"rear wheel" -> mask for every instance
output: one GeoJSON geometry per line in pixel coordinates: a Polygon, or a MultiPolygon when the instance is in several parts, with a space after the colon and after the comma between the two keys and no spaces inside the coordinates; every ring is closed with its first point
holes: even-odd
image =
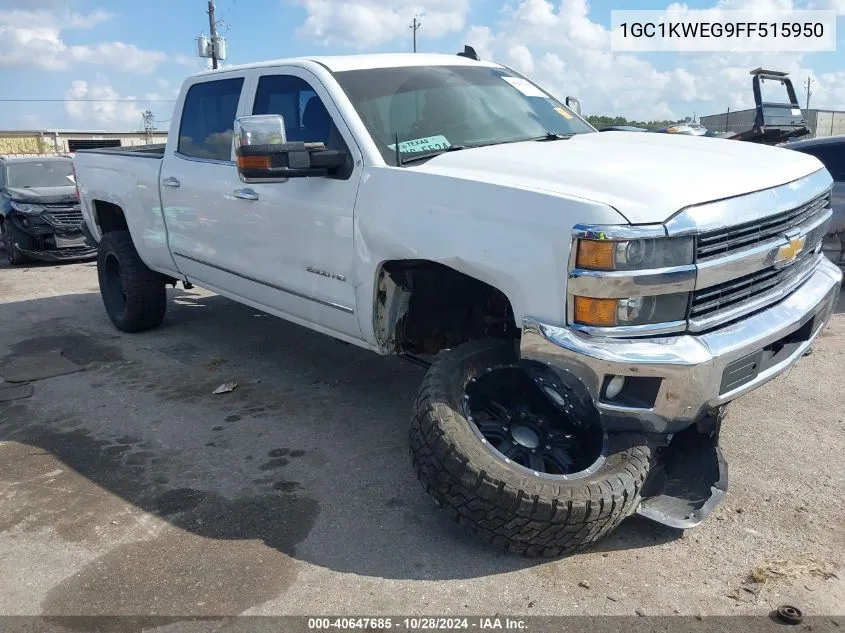
{"type": "Polygon", "coordinates": [[[167,301],[165,277],[147,267],[138,255],[128,231],[117,231],[104,234],[100,242],[97,259],[98,274],[101,296],[108,315],[118,329],[125,332],[137,332],[154,328],[161,324],[165,314],[167,301]]]}
{"type": "Polygon", "coordinates": [[[415,408],[410,431],[411,454],[418,477],[433,500],[471,533],[492,544],[527,556],[557,556],[586,546],[605,536],[636,510],[652,458],[648,442],[641,434],[604,434],[591,403],[563,385],[549,385],[556,395],[547,396],[516,362],[511,342],[475,341],[439,354],[421,385],[415,408]]]}

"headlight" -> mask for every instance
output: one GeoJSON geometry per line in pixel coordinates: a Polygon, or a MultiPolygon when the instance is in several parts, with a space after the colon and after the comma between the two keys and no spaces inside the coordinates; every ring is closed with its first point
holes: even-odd
{"type": "Polygon", "coordinates": [[[691,237],[653,238],[618,241],[610,240],[601,240],[578,238],[577,245],[576,267],[584,269],[611,271],[628,271],[688,265],[693,263],[694,249],[694,241],[691,237]]]}
{"type": "Polygon", "coordinates": [[[670,294],[622,298],[596,298],[581,296],[574,296],[574,321],[581,325],[600,327],[633,326],[680,321],[685,320],[689,293],[684,292],[670,294]]]}
{"type": "Polygon", "coordinates": [[[28,214],[40,213],[44,207],[40,205],[36,204],[25,203],[16,201],[10,201],[10,205],[12,209],[18,212],[28,214]]]}

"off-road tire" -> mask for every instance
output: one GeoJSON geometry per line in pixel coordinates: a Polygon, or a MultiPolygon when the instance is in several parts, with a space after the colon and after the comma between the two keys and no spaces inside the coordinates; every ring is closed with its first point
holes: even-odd
{"type": "Polygon", "coordinates": [[[608,434],[604,449],[605,461],[592,473],[573,480],[539,477],[508,463],[480,440],[465,417],[461,403],[466,383],[487,368],[512,363],[515,356],[512,343],[487,340],[470,342],[438,354],[424,379],[415,402],[410,431],[410,453],[418,478],[435,503],[472,534],[497,547],[531,557],[554,557],[580,549],[597,541],[613,530],[639,506],[641,489],[651,465],[651,449],[645,436],[638,434],[608,434]]]}
{"type": "Polygon", "coordinates": [[[166,286],[166,278],[146,266],[139,256],[128,231],[115,231],[104,234],[99,244],[97,259],[98,274],[101,296],[108,315],[116,327],[123,332],[132,333],[151,329],[160,325],[165,315],[167,303],[166,286]],[[121,289],[115,283],[122,285],[122,300],[119,293],[121,289]]]}

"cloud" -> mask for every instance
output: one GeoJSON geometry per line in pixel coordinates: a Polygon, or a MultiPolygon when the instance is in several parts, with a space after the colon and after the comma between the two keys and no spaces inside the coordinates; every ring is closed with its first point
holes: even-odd
{"type": "Polygon", "coordinates": [[[109,12],[99,9],[86,14],[52,11],[43,8],[33,10],[17,9],[0,11],[0,67],[27,67],[45,70],[66,70],[75,62],[98,64],[134,73],[151,73],[167,58],[163,52],[142,50],[134,45],[120,42],[103,42],[90,45],[67,45],[62,36],[64,30],[89,29],[113,17],[109,12]]]}
{"type": "MultiPolygon", "coordinates": [[[[817,76],[805,65],[803,53],[673,53],[676,67],[656,67],[651,60],[658,57],[637,54],[610,52],[610,31],[591,16],[587,0],[516,0],[503,8],[504,18],[496,25],[470,25],[465,33],[466,43],[477,47],[482,58],[499,60],[530,76],[557,96],[578,95],[586,113],[620,115],[644,120],[677,119],[691,114],[689,104],[711,103],[714,112],[753,106],[750,70],[761,65],[789,72],[798,92],[809,74],[814,78],[812,107],[845,107],[845,73],[828,73],[817,76]]],[[[715,0],[711,8],[754,10],[763,15],[768,11],[807,8],[807,4],[791,0],[715,0]]],[[[841,0],[814,0],[828,5],[845,2],[841,0]]],[[[672,8],[683,10],[685,5],[676,2],[672,8]]],[[[661,60],[670,59],[667,53],[661,53],[661,60]]]]}
{"type": "Polygon", "coordinates": [[[421,23],[418,33],[419,48],[424,48],[426,39],[437,39],[447,34],[464,30],[471,0],[429,0],[424,3],[413,0],[353,0],[347,3],[336,0],[294,0],[305,9],[307,16],[305,22],[296,32],[300,37],[313,39],[325,46],[343,46],[361,50],[400,40],[411,42],[410,21],[414,15],[418,15],[421,23]]]}
{"type": "Polygon", "coordinates": [[[72,59],[77,61],[100,64],[129,72],[144,73],[152,73],[166,57],[165,53],[158,51],[145,51],[132,44],[127,44],[120,42],[105,42],[90,46],[72,46],[67,49],[72,59]]]}
{"type": "Polygon", "coordinates": [[[146,93],[140,97],[119,94],[112,86],[101,79],[92,83],[82,80],[74,80],[65,94],[66,101],[64,107],[66,115],[71,122],[98,129],[138,130],[143,128],[142,114],[152,102],[167,98],[157,93],[146,93]]]}

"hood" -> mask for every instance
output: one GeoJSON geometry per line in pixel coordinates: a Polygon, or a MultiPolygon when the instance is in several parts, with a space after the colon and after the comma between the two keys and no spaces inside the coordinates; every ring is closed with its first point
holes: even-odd
{"type": "Polygon", "coordinates": [[[446,153],[411,168],[425,172],[547,192],[558,195],[585,199],[611,206],[633,224],[663,222],[685,207],[774,187],[803,177],[824,168],[822,163],[812,156],[780,148],[724,139],[663,134],[639,134],[610,131],[575,135],[568,140],[510,143],[446,153]]]}
{"type": "Polygon", "coordinates": [[[77,203],[76,190],[75,186],[69,185],[70,186],[48,187],[14,188],[6,188],[6,194],[13,200],[24,202],[45,204],[58,203],[77,203]]]}

